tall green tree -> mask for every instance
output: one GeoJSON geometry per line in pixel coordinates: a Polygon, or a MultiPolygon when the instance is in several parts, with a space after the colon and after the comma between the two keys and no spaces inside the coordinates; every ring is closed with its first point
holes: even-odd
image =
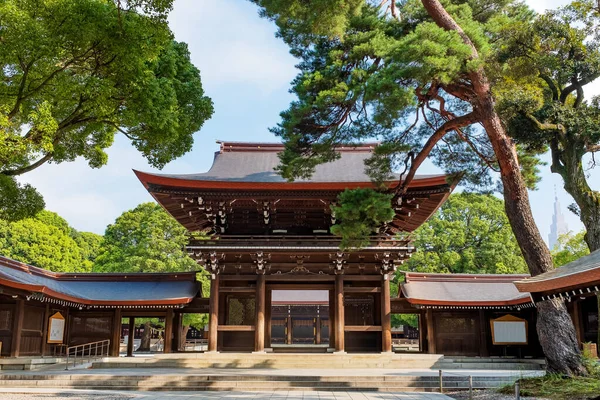
{"type": "MultiPolygon", "coordinates": [[[[94,272],[144,272],[148,273],[159,272],[172,272],[200,270],[196,277],[201,284],[203,296],[207,296],[210,290],[210,280],[202,269],[188,254],[185,248],[189,240],[187,230],[155,203],[143,203],[132,210],[124,212],[115,222],[107,227],[99,252],[94,265],[94,272]]],[[[201,330],[208,321],[207,314],[184,314],[179,334],[184,340],[190,325],[201,330]]]]}
{"type": "Polygon", "coordinates": [[[552,250],[552,256],[557,267],[562,266],[578,259],[590,253],[588,246],[585,240],[585,231],[574,234],[571,232],[559,236],[557,243],[552,250]]]}
{"type": "Polygon", "coordinates": [[[117,218],[114,223],[107,227],[94,267],[95,272],[167,272],[188,271],[198,269],[198,265],[187,253],[185,249],[188,239],[187,230],[155,203],[144,203],[131,210],[127,211],[117,218]]]}
{"type": "Polygon", "coordinates": [[[42,211],[34,217],[26,218],[16,221],[0,220],[0,254],[4,256],[42,268],[57,272],[91,272],[102,236],[87,232],[79,232],[69,226],[67,222],[55,213],[48,211],[42,211]]]}
{"type": "MultiPolygon", "coordinates": [[[[522,4],[509,0],[452,0],[442,3],[438,0],[373,2],[365,0],[311,0],[252,0],[261,7],[262,15],[275,21],[279,28],[278,33],[300,60],[300,73],[294,81],[292,90],[298,97],[282,115],[282,122],[274,130],[284,141],[286,148],[282,154],[280,172],[289,179],[310,175],[316,165],[336,158],[336,146],[374,137],[383,141],[369,167],[380,180],[391,177],[391,172],[399,166],[405,170],[395,192],[402,196],[422,163],[430,155],[449,172],[467,170],[465,179],[479,186],[492,183],[485,171],[489,169],[499,171],[506,213],[530,273],[536,275],[554,269],[552,258],[534,221],[526,188],[535,184],[536,159],[522,152],[510,137],[500,117],[493,86],[497,66],[494,62],[496,40],[502,27],[514,21],[529,21],[534,14],[522,4]]],[[[548,370],[567,374],[585,374],[572,322],[562,301],[553,300],[538,303],[538,335],[546,356],[548,370]]]]}
{"type": "Polygon", "coordinates": [[[419,249],[403,267],[411,271],[442,273],[527,273],[527,268],[505,213],[503,202],[494,196],[470,193],[452,194],[434,216],[413,233],[415,247],[419,249]]]}
{"type": "Polygon", "coordinates": [[[502,43],[498,52],[498,62],[503,64],[503,74],[499,83],[500,106],[513,136],[523,145],[536,152],[551,151],[551,171],[562,176],[565,190],[574,198],[576,204],[570,208],[578,215],[586,228],[585,239],[591,251],[600,249],[600,191],[590,188],[588,171],[597,165],[593,154],[600,150],[600,98],[585,99],[585,88],[600,76],[600,15],[595,1],[585,0],[576,2],[561,9],[537,16],[531,23],[513,23],[502,28],[500,36],[502,43]],[[591,158],[589,165],[585,166],[587,157],[591,158]]]}
{"type": "Polygon", "coordinates": [[[190,150],[193,143],[193,135],[213,113],[212,101],[204,95],[199,70],[191,63],[187,45],[175,41],[165,19],[172,6],[173,0],[4,0],[0,4],[0,160],[0,214],[17,218],[32,214],[44,207],[40,197],[30,186],[19,187],[13,179],[48,163],[63,163],[83,157],[92,168],[99,168],[107,163],[106,148],[111,146],[116,134],[123,134],[152,165],[159,168],[190,150]],[[29,206],[14,210],[10,205],[24,201],[29,206]]]}

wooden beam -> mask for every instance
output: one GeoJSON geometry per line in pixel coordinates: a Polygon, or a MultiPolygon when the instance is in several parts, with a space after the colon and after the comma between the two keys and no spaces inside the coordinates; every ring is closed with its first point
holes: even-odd
{"type": "Polygon", "coordinates": [[[164,342],[164,353],[172,353],[173,333],[173,322],[174,314],[173,309],[168,309],[166,314],[165,321],[164,342]]]}
{"type": "Polygon", "coordinates": [[[347,293],[379,293],[381,292],[381,288],[377,287],[358,287],[346,286],[343,290],[347,293]]]}
{"type": "Polygon", "coordinates": [[[120,308],[115,308],[113,318],[111,337],[111,342],[110,357],[118,357],[120,352],[120,341],[122,326],[122,317],[120,308]]]}
{"type": "Polygon", "coordinates": [[[335,328],[336,332],[335,336],[336,340],[335,347],[336,352],[345,352],[344,333],[344,324],[345,320],[344,313],[344,275],[340,273],[340,274],[335,275],[335,316],[336,326],[335,328]]]}
{"type": "Polygon", "coordinates": [[[329,301],[328,305],[329,311],[329,322],[328,320],[329,325],[328,329],[329,335],[329,348],[335,348],[335,325],[336,327],[335,320],[335,292],[333,288],[329,292],[329,301]]]}
{"type": "Polygon", "coordinates": [[[265,316],[266,290],[265,277],[264,272],[258,275],[256,287],[256,300],[255,304],[256,310],[256,319],[255,342],[255,352],[264,352],[265,342],[265,316]]]}
{"type": "Polygon", "coordinates": [[[389,274],[383,274],[382,277],[381,305],[381,317],[382,339],[382,352],[392,352],[391,322],[391,314],[390,291],[389,274]]]}
{"type": "Polygon", "coordinates": [[[292,336],[293,330],[293,326],[292,317],[290,316],[289,315],[286,319],[286,344],[292,344],[293,342],[293,334],[292,336]]]}
{"type": "Polygon", "coordinates": [[[436,354],[436,347],[434,331],[434,320],[433,313],[431,309],[427,309],[426,312],[427,333],[427,337],[428,353],[431,354],[436,354]]]}
{"type": "Polygon", "coordinates": [[[318,315],[315,320],[315,344],[321,344],[321,319],[320,315],[318,315]]]}
{"type": "Polygon", "coordinates": [[[313,275],[288,274],[287,274],[275,274],[271,275],[267,275],[266,280],[270,282],[287,281],[296,282],[301,279],[304,282],[327,282],[334,281],[335,277],[332,275],[321,275],[317,274],[313,275]]]}
{"type": "Polygon", "coordinates": [[[582,320],[582,314],[580,300],[578,299],[571,302],[572,306],[572,315],[571,315],[575,329],[576,333],[576,337],[578,341],[580,348],[584,340],[584,332],[582,320]]]}
{"type": "Polygon", "coordinates": [[[344,330],[344,331],[349,332],[382,332],[382,326],[376,325],[355,326],[351,325],[345,325],[344,330]]]}
{"type": "Polygon", "coordinates": [[[255,331],[255,326],[253,325],[219,325],[218,327],[218,331],[236,332],[243,331],[255,331]]]}
{"type": "Polygon", "coordinates": [[[489,324],[487,321],[485,312],[482,308],[479,312],[480,346],[479,352],[481,357],[489,357],[489,352],[487,340],[488,335],[487,334],[487,327],[489,324]]]}
{"type": "Polygon", "coordinates": [[[134,344],[135,330],[135,317],[129,317],[129,331],[128,335],[127,352],[127,357],[133,357],[134,344]]]}
{"type": "Polygon", "coordinates": [[[210,293],[209,316],[209,326],[208,349],[209,352],[213,352],[217,351],[217,342],[219,325],[218,321],[219,305],[219,287],[220,275],[213,275],[211,281],[210,293]]]}
{"type": "Polygon", "coordinates": [[[225,287],[221,286],[220,291],[220,293],[255,293],[257,288],[253,287],[225,287]]]}
{"type": "Polygon", "coordinates": [[[47,350],[48,334],[48,327],[50,315],[50,308],[48,303],[47,302],[45,306],[44,317],[42,335],[42,344],[41,353],[42,357],[46,355],[47,350]]]}
{"type": "Polygon", "coordinates": [[[22,334],[22,329],[24,317],[24,303],[25,303],[23,299],[17,299],[15,307],[15,311],[13,323],[13,327],[10,357],[19,357],[20,353],[20,349],[22,334]]]}
{"type": "Polygon", "coordinates": [[[419,339],[419,352],[424,352],[425,350],[425,342],[424,344],[426,327],[424,315],[425,314],[421,313],[418,316],[418,327],[419,331],[418,332],[419,336],[418,341],[419,339]]]}
{"type": "Polygon", "coordinates": [[[302,283],[292,283],[288,284],[284,283],[273,283],[271,284],[267,284],[266,287],[267,290],[332,290],[334,286],[331,284],[309,284],[309,285],[302,283]]]}
{"type": "Polygon", "coordinates": [[[256,275],[230,275],[222,274],[224,275],[220,275],[219,279],[222,281],[256,281],[257,277],[256,275]]]}
{"type": "Polygon", "coordinates": [[[272,327],[271,329],[272,299],[272,291],[266,288],[266,292],[265,315],[265,347],[270,348],[271,346],[271,333],[272,327]]]}

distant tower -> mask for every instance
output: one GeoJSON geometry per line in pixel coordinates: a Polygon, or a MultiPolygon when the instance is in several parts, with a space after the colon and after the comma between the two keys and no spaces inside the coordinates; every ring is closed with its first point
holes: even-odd
{"type": "Polygon", "coordinates": [[[560,204],[558,200],[555,186],[555,192],[554,213],[548,239],[549,241],[549,248],[552,249],[558,241],[559,236],[568,233],[568,226],[560,209],[560,204]]]}

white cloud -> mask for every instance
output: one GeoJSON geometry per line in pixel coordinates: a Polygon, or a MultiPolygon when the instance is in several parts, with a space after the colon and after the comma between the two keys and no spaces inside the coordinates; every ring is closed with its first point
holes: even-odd
{"type": "Polygon", "coordinates": [[[201,70],[202,78],[207,88],[212,88],[217,85],[228,84],[251,85],[262,95],[276,90],[285,90],[296,73],[295,60],[288,52],[286,45],[274,36],[276,30],[274,24],[257,16],[257,7],[246,1],[218,0],[177,0],[169,19],[171,28],[174,32],[176,39],[188,43],[194,64],[201,70]]]}

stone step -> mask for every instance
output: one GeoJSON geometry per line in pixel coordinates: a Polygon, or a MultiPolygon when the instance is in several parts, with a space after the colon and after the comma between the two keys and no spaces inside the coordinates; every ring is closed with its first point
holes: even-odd
{"type": "MultiPolygon", "coordinates": [[[[33,387],[73,389],[139,390],[143,391],[176,390],[265,391],[298,389],[307,390],[359,390],[382,391],[437,391],[439,387],[438,376],[296,376],[234,375],[221,376],[209,375],[136,375],[58,374],[37,375],[0,375],[0,387],[33,387]]],[[[513,383],[516,377],[504,377],[482,376],[473,378],[473,388],[489,388],[513,383]]],[[[448,389],[468,389],[468,376],[449,376],[443,378],[444,387],[448,389]]]]}
{"type": "Polygon", "coordinates": [[[148,358],[109,358],[93,363],[93,369],[110,368],[237,368],[269,368],[292,369],[310,369],[316,366],[323,369],[368,368],[390,368],[395,369],[430,368],[444,358],[440,355],[370,354],[347,354],[343,355],[323,354],[238,354],[217,353],[208,355],[200,353],[198,354],[185,354],[165,355],[148,358]]]}

